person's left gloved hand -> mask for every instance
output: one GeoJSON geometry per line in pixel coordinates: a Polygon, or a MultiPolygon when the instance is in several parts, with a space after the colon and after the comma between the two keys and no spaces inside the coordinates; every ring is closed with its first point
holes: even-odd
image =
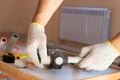
{"type": "Polygon", "coordinates": [[[39,49],[39,53],[40,57],[42,60],[46,60],[47,58],[47,51],[46,44],[47,40],[46,39],[46,35],[44,29],[44,27],[37,23],[31,23],[29,27],[28,35],[27,42],[27,52],[30,58],[37,67],[42,68],[45,66],[42,64],[41,65],[38,57],[37,50],[38,49],[39,49]]]}
{"type": "Polygon", "coordinates": [[[98,71],[107,69],[112,63],[120,54],[119,53],[112,44],[108,41],[108,42],[97,44],[91,46],[83,47],[80,54],[78,55],[81,57],[85,57],[81,62],[80,60],[79,66],[80,68],[84,68],[89,71],[90,70],[98,70],[98,71]]]}

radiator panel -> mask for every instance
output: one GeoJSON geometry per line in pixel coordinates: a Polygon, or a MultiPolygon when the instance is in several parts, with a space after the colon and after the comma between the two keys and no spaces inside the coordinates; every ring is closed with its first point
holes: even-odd
{"type": "Polygon", "coordinates": [[[61,39],[73,41],[78,42],[89,44],[93,44],[102,42],[106,41],[109,37],[109,28],[110,14],[110,10],[106,8],[89,8],[73,7],[63,7],[61,12],[60,25],[60,37],[61,39]]]}

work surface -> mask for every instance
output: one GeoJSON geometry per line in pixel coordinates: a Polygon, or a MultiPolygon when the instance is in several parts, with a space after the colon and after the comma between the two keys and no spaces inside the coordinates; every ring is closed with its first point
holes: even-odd
{"type": "Polygon", "coordinates": [[[62,79],[67,80],[78,80],[87,78],[97,76],[104,75],[116,72],[117,72],[119,71],[111,68],[110,68],[104,71],[92,71],[88,72],[84,70],[78,69],[74,69],[71,67],[67,66],[63,66],[62,69],[54,70],[56,69],[50,69],[52,70],[48,69],[39,69],[32,65],[28,65],[30,66],[28,68],[24,68],[20,69],[19,67],[19,69],[26,72],[37,76],[43,79],[44,80],[64,80],[62,79]]]}
{"type": "Polygon", "coordinates": [[[68,66],[64,66],[63,68],[59,70],[51,69],[39,69],[37,68],[33,65],[28,65],[28,67],[26,68],[16,68],[12,65],[14,64],[7,64],[0,61],[0,67],[1,65],[0,70],[4,72],[5,72],[11,76],[12,76],[16,79],[14,80],[62,80],[60,79],[64,80],[62,79],[67,80],[119,80],[120,78],[120,73],[117,73],[120,71],[111,68],[107,69],[108,70],[97,72],[99,71],[92,71],[88,72],[80,69],[75,69],[68,66]],[[103,75],[107,75],[108,73],[110,76],[107,76],[107,78],[103,75]],[[103,76],[99,78],[103,78],[102,79],[98,79],[99,76],[103,76]],[[91,79],[91,77],[93,77],[96,79],[91,79]],[[111,74],[113,73],[115,74],[111,76],[111,74]],[[97,75],[97,79],[95,78],[97,75]]]}
{"type": "MultiPolygon", "coordinates": [[[[19,70],[26,73],[34,75],[43,79],[44,80],[81,80],[92,77],[97,76],[110,74],[115,72],[115,73],[120,71],[115,69],[109,68],[107,70],[103,71],[90,71],[88,72],[84,70],[79,69],[75,69],[71,66],[67,65],[63,66],[62,69],[56,69],[58,70],[54,69],[40,69],[36,67],[34,66],[36,65],[33,65],[29,64],[27,68],[16,68],[19,70]]],[[[14,50],[14,52],[24,52],[25,48],[24,50],[24,47],[22,47],[18,45],[17,45],[14,50]]],[[[10,64],[8,65],[12,66],[14,65],[10,64]]],[[[4,46],[2,47],[3,49],[4,51],[4,46]]],[[[109,79],[104,79],[107,80],[109,79]]]]}

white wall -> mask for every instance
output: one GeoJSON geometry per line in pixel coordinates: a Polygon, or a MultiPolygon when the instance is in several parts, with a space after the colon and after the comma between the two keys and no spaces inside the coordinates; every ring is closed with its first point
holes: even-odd
{"type": "MultiPolygon", "coordinates": [[[[39,0],[0,0],[0,33],[14,33],[12,32],[23,34],[27,34],[28,29],[30,21],[31,21],[33,16],[39,0]]],[[[64,0],[63,5],[64,6],[72,6],[89,7],[107,7],[111,9],[112,10],[111,19],[111,25],[110,36],[112,37],[118,33],[119,31],[120,33],[120,0],[110,0],[112,1],[104,0],[64,0]]],[[[60,14],[60,7],[53,16],[46,28],[47,36],[48,40],[55,42],[60,42],[59,37],[59,26],[60,18],[59,20],[60,14]]]]}
{"type": "Polygon", "coordinates": [[[12,33],[25,34],[27,33],[29,24],[32,19],[33,16],[38,2],[38,0],[0,0],[0,33],[12,33]]]}

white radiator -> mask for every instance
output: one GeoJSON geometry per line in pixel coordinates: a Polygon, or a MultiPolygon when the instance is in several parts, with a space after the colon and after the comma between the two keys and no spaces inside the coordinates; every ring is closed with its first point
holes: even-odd
{"type": "Polygon", "coordinates": [[[110,14],[110,10],[106,8],[90,8],[74,7],[63,7],[61,11],[60,26],[60,39],[68,40],[77,42],[89,44],[93,44],[102,42],[106,41],[109,37],[109,28],[110,14]]]}

